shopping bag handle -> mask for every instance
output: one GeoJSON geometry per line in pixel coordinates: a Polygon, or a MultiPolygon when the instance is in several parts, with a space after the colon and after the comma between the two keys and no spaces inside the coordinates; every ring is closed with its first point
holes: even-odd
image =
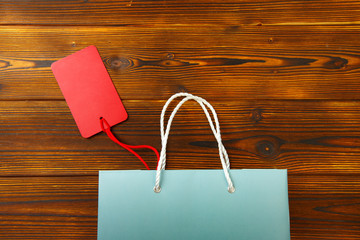
{"type": "Polygon", "coordinates": [[[215,110],[212,105],[202,98],[188,93],[177,93],[168,99],[163,108],[161,113],[160,120],[160,126],[162,149],[161,148],[160,158],[157,167],[155,183],[154,192],[159,193],[161,190],[160,184],[161,172],[165,169],[166,161],[166,148],[169,134],[172,122],[178,110],[186,101],[191,100],[195,100],[202,108],[209,122],[209,124],[218,144],[219,154],[225,177],[228,184],[228,190],[231,194],[236,190],[233,184],[229,173],[230,165],[229,158],[226,150],[222,142],[219,123],[217,115],[215,110]],[[165,114],[169,104],[177,97],[184,97],[177,105],[172,112],[167,123],[166,131],[164,131],[164,122],[165,114]],[[210,109],[214,119],[215,127],[211,117],[207,108],[210,109]]]}

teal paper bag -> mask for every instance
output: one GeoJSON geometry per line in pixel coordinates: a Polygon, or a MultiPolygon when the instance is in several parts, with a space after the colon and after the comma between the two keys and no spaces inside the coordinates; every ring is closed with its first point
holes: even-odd
{"type": "Polygon", "coordinates": [[[210,104],[203,99],[186,93],[175,94],[165,105],[161,117],[161,130],[162,148],[159,163],[156,171],[136,170],[108,171],[100,171],[99,176],[98,236],[98,240],[112,240],[116,239],[135,240],[155,239],[160,240],[202,240],[230,240],[234,239],[255,240],[290,240],[290,230],[287,183],[287,170],[257,169],[230,170],[229,158],[221,141],[220,129],[216,113],[210,104]],[[166,158],[166,146],[171,124],[176,112],[184,102],[191,99],[197,101],[203,109],[207,117],[218,144],[220,158],[223,168],[222,170],[165,170],[166,158]],[[166,131],[163,130],[163,121],[166,109],[169,103],[178,96],[185,97],[175,108],[169,119],[166,131]],[[210,109],[214,118],[215,124],[214,126],[206,106],[210,109]]]}
{"type": "Polygon", "coordinates": [[[156,171],[137,170],[129,171],[100,171],[99,180],[99,204],[98,227],[98,240],[105,240],[124,239],[128,240],[153,239],[165,240],[188,239],[209,239],[219,240],[223,239],[276,240],[290,239],[287,185],[287,170],[229,170],[237,191],[231,194],[227,191],[222,170],[166,170],[163,174],[162,191],[158,193],[153,192],[153,181],[155,177],[156,171]]]}

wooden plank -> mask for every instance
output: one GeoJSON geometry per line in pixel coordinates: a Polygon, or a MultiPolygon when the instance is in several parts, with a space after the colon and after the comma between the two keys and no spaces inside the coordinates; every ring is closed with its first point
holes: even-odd
{"type": "Polygon", "coordinates": [[[201,28],[185,27],[56,27],[12,26],[14,27],[0,27],[0,31],[3,35],[0,39],[0,100],[49,99],[63,99],[62,95],[49,67],[52,62],[94,43],[98,47],[115,85],[123,99],[164,99],[172,93],[184,90],[200,95],[209,99],[229,99],[233,100],[248,99],[359,99],[360,94],[359,69],[360,64],[359,41],[360,26],[345,26],[340,28],[333,26],[308,26],[296,27],[282,26],[264,27],[250,26],[229,31],[224,27],[201,28]]]}
{"type": "MultiPolygon", "coordinates": [[[[97,176],[71,176],[67,177],[0,177],[0,190],[1,194],[0,201],[0,235],[5,239],[96,239],[97,211],[97,176]]],[[[360,182],[358,176],[319,176],[315,175],[303,176],[289,174],[289,191],[291,222],[291,231],[292,239],[355,239],[359,234],[359,225],[358,212],[360,193],[360,182]]]]}
{"type": "Polygon", "coordinates": [[[3,239],[96,239],[97,219],[97,176],[87,177],[81,177],[74,177],[58,178],[54,177],[26,178],[0,178],[0,234],[3,239]]]}
{"type": "Polygon", "coordinates": [[[93,1],[89,0],[73,1],[31,1],[25,0],[13,2],[8,0],[0,0],[0,24],[37,24],[60,25],[123,25],[127,24],[156,25],[174,24],[203,25],[215,24],[226,25],[253,25],[262,24],[266,25],[275,24],[301,25],[306,24],[338,25],[343,24],[359,24],[360,20],[359,13],[360,5],[358,1],[352,0],[337,0],[327,1],[323,0],[307,1],[272,1],[268,0],[248,1],[217,0],[213,1],[200,0],[190,1],[173,0],[163,1],[130,0],[114,1],[93,1]]]}
{"type": "Polygon", "coordinates": [[[289,175],[289,192],[290,204],[291,226],[292,239],[357,239],[360,234],[359,224],[360,225],[359,217],[360,215],[359,206],[360,194],[359,190],[360,188],[359,174],[353,177],[339,176],[305,176],[289,175]],[[351,231],[344,231],[346,229],[351,231]]]}
{"type": "MultiPolygon", "coordinates": [[[[234,168],[288,168],[290,173],[347,174],[360,174],[359,158],[360,154],[359,138],[360,120],[360,101],[253,101],[211,101],[219,115],[224,143],[227,148],[234,168]]],[[[65,102],[61,101],[1,101],[0,106],[0,155],[1,159],[0,176],[45,175],[80,175],[94,174],[101,169],[143,169],[141,163],[129,153],[115,144],[103,133],[88,139],[81,138],[65,102]]],[[[168,146],[169,169],[204,168],[221,168],[215,140],[211,132],[206,119],[199,106],[195,102],[187,104],[179,112],[175,119],[168,146]]],[[[127,100],[123,102],[129,114],[129,120],[113,128],[114,133],[124,142],[131,144],[150,144],[160,150],[159,117],[164,101],[153,101],[127,100]]],[[[156,166],[156,160],[152,152],[140,151],[145,157],[153,170],[156,166]]]]}

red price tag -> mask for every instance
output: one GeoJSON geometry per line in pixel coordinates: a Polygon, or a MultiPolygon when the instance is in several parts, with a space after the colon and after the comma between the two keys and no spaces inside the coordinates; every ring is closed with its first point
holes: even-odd
{"type": "Polygon", "coordinates": [[[57,61],[52,64],[51,68],[63,94],[72,114],[81,134],[84,138],[88,138],[102,131],[100,123],[100,117],[106,119],[110,127],[126,120],[128,116],[126,111],[114,86],[98,52],[95,46],[90,46],[71,55],[57,61]]]}

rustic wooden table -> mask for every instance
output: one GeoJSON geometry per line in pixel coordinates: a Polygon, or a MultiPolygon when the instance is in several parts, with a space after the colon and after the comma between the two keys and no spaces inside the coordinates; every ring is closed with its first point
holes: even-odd
{"type": "MultiPolygon", "coordinates": [[[[82,139],[50,69],[51,63],[89,45],[96,45],[129,114],[127,121],[113,128],[118,138],[129,144],[150,144],[160,149],[159,116],[165,100],[176,92],[185,91],[206,98],[217,110],[222,128],[224,143],[228,150],[233,168],[287,168],[288,173],[292,239],[360,239],[360,1],[345,0],[283,1],[231,1],[227,0],[163,1],[96,1],[88,0],[68,1],[0,0],[0,239],[96,239],[97,221],[97,171],[107,169],[143,169],[142,164],[129,153],[112,142],[102,133],[88,139],[82,139]]],[[[221,168],[214,139],[200,108],[194,103],[187,103],[175,120],[168,148],[168,169],[196,169],[221,168]]],[[[151,152],[141,151],[151,168],[155,170],[156,162],[151,152]]]]}

